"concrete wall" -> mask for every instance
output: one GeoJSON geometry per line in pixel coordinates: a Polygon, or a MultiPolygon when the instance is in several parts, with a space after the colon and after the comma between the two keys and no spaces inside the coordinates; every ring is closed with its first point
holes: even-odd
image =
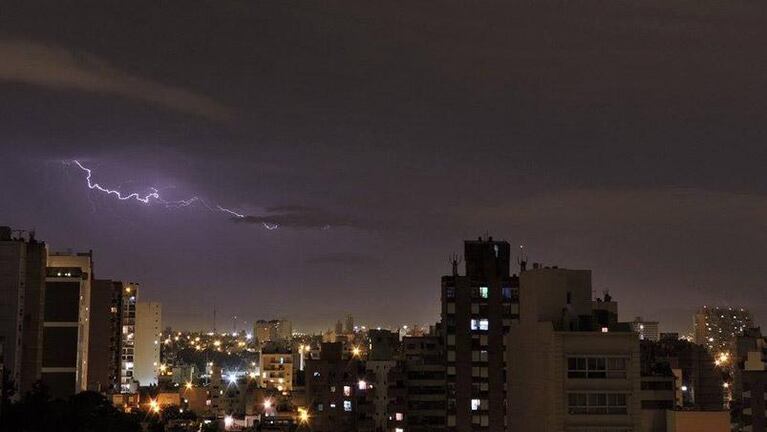
{"type": "Polygon", "coordinates": [[[134,378],[138,381],[141,386],[156,385],[159,373],[160,359],[160,346],[159,335],[162,329],[161,314],[161,307],[160,303],[140,302],[136,304],[136,323],[135,344],[134,367],[134,378]]]}
{"type": "Polygon", "coordinates": [[[670,410],[666,412],[667,416],[667,432],[730,432],[730,416],[728,411],[676,411],[670,410]]]}

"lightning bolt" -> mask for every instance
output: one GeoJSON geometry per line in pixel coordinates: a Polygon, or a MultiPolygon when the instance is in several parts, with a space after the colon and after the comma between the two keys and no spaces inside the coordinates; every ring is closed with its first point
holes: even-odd
{"type": "MultiPolygon", "coordinates": [[[[193,196],[189,198],[181,200],[167,200],[160,196],[159,189],[152,187],[148,188],[148,193],[143,193],[134,192],[127,194],[101,185],[93,180],[93,171],[84,165],[78,160],[71,160],[75,165],[86,174],[85,178],[88,189],[95,190],[115,197],[121,201],[129,201],[134,200],[143,204],[149,205],[153,202],[159,203],[167,208],[175,208],[188,207],[196,203],[200,204],[207,209],[211,211],[224,213],[237,218],[244,218],[248,216],[217,204],[212,206],[205,200],[198,196],[193,196]]],[[[279,228],[279,224],[261,222],[264,228],[271,231],[279,228]]]]}

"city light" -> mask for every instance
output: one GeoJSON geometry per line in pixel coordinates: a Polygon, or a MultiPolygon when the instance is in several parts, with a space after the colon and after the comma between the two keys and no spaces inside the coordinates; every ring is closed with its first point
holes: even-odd
{"type": "Polygon", "coordinates": [[[185,385],[186,389],[188,389],[188,390],[193,388],[193,386],[192,382],[187,382],[185,385]]]}
{"type": "Polygon", "coordinates": [[[298,408],[298,418],[300,423],[304,424],[308,423],[309,419],[309,415],[308,410],[307,408],[298,408]]]}
{"type": "Polygon", "coordinates": [[[263,403],[264,409],[267,410],[271,409],[272,405],[272,403],[271,399],[265,399],[263,403]]]}
{"type": "Polygon", "coordinates": [[[228,415],[224,417],[224,425],[227,429],[232,427],[234,423],[234,420],[232,416],[230,415],[228,415]]]}
{"type": "Polygon", "coordinates": [[[361,350],[359,347],[355,346],[352,349],[352,355],[355,357],[359,357],[361,354],[361,350]]]}
{"type": "Polygon", "coordinates": [[[155,400],[150,400],[149,404],[150,408],[150,410],[156,413],[159,413],[160,409],[159,403],[155,400]]]}

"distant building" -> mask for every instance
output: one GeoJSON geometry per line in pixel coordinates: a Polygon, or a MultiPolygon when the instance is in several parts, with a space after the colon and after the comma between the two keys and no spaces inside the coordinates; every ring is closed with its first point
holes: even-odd
{"type": "Polygon", "coordinates": [[[52,397],[63,398],[87,389],[90,322],[90,306],[93,277],[93,266],[92,253],[54,253],[48,255],[43,330],[43,351],[41,380],[49,387],[52,397]]]}
{"type": "Polygon", "coordinates": [[[618,431],[639,431],[642,424],[639,340],[627,324],[617,323],[617,306],[609,297],[603,302],[592,301],[591,274],[590,270],[570,270],[554,268],[536,268],[520,273],[520,321],[511,325],[507,338],[507,431],[515,432],[603,430],[618,431]]]}
{"type": "Polygon", "coordinates": [[[344,330],[346,334],[350,334],[354,333],[354,319],[352,315],[351,314],[347,314],[345,320],[345,325],[344,330]]]}
{"type": "Polygon", "coordinates": [[[645,321],[640,317],[636,317],[632,323],[631,321],[632,330],[639,335],[640,340],[645,340],[656,341],[660,340],[659,323],[656,321],[645,321]]]}
{"type": "Polygon", "coordinates": [[[136,306],[135,340],[134,347],[134,369],[133,378],[142,386],[157,385],[160,371],[160,352],[161,346],[159,338],[162,330],[161,319],[161,304],[152,302],[138,302],[136,306]]]}
{"type": "Polygon", "coordinates": [[[441,321],[443,325],[443,345],[446,351],[447,411],[447,428],[451,431],[470,431],[477,430],[496,432],[504,431],[505,403],[506,396],[505,383],[504,338],[513,320],[518,319],[518,276],[510,274],[510,245],[504,241],[495,241],[489,238],[464,242],[465,275],[459,275],[457,259],[453,263],[453,273],[442,277],[441,321]]]}
{"type": "Polygon", "coordinates": [[[754,327],[752,315],[749,311],[743,308],[723,307],[711,307],[703,306],[694,316],[693,322],[694,326],[694,342],[698,344],[706,347],[716,355],[723,352],[732,352],[734,349],[735,338],[743,333],[744,330],[754,327]]]}
{"type": "Polygon", "coordinates": [[[29,391],[34,383],[41,378],[44,308],[45,282],[47,255],[47,248],[45,243],[36,240],[32,232],[25,237],[21,235],[14,237],[11,228],[3,226],[0,230],[0,300],[0,338],[4,346],[4,367],[8,372],[10,380],[16,384],[17,395],[20,396],[29,391]]]}
{"type": "Polygon", "coordinates": [[[288,341],[292,339],[292,322],[285,319],[277,319],[275,320],[257,320],[254,325],[253,334],[256,339],[262,344],[269,342],[288,341]]]}

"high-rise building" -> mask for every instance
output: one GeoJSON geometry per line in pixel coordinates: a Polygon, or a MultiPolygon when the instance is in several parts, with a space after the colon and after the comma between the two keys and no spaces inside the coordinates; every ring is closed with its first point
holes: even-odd
{"type": "Polygon", "coordinates": [[[47,249],[45,243],[35,240],[34,233],[30,232],[26,237],[21,235],[14,237],[10,227],[0,227],[0,337],[4,345],[4,367],[9,373],[9,378],[16,385],[17,395],[21,395],[31,390],[33,383],[41,378],[42,352],[43,312],[45,289],[45,272],[47,257],[47,249]]]}
{"type": "Polygon", "coordinates": [[[118,380],[119,376],[119,338],[120,334],[119,315],[119,302],[121,295],[121,284],[108,280],[97,279],[93,281],[90,308],[90,326],[88,363],[89,367],[88,376],[88,390],[109,393],[119,390],[118,380]]]}
{"type": "Polygon", "coordinates": [[[157,385],[160,370],[160,337],[162,329],[161,320],[161,307],[160,303],[150,302],[138,302],[136,306],[135,341],[134,344],[134,369],[133,378],[137,381],[140,386],[157,385]]]}
{"type": "Polygon", "coordinates": [[[510,274],[510,245],[504,241],[496,241],[490,238],[465,242],[465,275],[459,275],[457,259],[453,263],[453,273],[442,277],[442,304],[443,345],[446,350],[447,412],[447,430],[462,431],[481,430],[491,432],[501,432],[504,428],[506,390],[505,385],[504,337],[513,321],[518,318],[518,276],[510,274]]]}
{"type": "Polygon", "coordinates": [[[48,387],[53,397],[65,397],[87,389],[88,377],[88,362],[90,323],[90,305],[93,276],[93,267],[92,252],[85,253],[53,253],[48,255],[44,308],[42,372],[41,379],[48,387]]]}
{"type": "Polygon", "coordinates": [[[446,392],[444,350],[442,346],[442,338],[437,336],[419,336],[417,337],[404,337],[402,341],[402,356],[398,359],[396,367],[390,372],[389,383],[389,431],[432,432],[446,430],[446,392]]]}
{"type": "Polygon", "coordinates": [[[752,315],[749,311],[743,308],[725,307],[712,307],[704,306],[694,315],[693,320],[695,335],[695,343],[705,346],[716,355],[723,352],[731,353],[734,349],[735,338],[743,333],[744,330],[754,327],[752,315]]]}
{"type": "Polygon", "coordinates": [[[134,360],[135,314],[135,306],[138,293],[138,284],[96,279],[93,284],[91,296],[88,389],[105,393],[124,392],[136,392],[133,376],[134,360]]]}
{"type": "Polygon", "coordinates": [[[400,343],[398,333],[381,329],[371,329],[368,333],[369,342],[366,365],[366,369],[369,381],[375,384],[373,390],[368,392],[368,396],[370,404],[370,414],[372,422],[372,430],[379,431],[387,430],[390,397],[388,391],[390,386],[389,379],[390,372],[397,364],[395,359],[400,343]]]}
{"type": "MultiPolygon", "coordinates": [[[[592,301],[591,274],[590,270],[570,270],[554,268],[536,268],[521,273],[519,296],[521,309],[519,322],[512,324],[507,337],[507,359],[508,393],[507,432],[567,431],[639,431],[642,423],[642,413],[640,407],[640,342],[628,324],[617,323],[617,305],[606,295],[605,301],[592,301]]],[[[481,407],[482,399],[474,399],[471,405],[481,407]]]]}
{"type": "Polygon", "coordinates": [[[139,291],[139,285],[135,283],[124,283],[121,288],[121,295],[119,307],[120,320],[119,363],[119,379],[120,391],[126,393],[131,393],[137,390],[135,374],[135,355],[137,306],[139,291]]]}
{"type": "Polygon", "coordinates": [[[645,321],[640,317],[636,317],[632,323],[631,321],[632,330],[639,335],[639,340],[648,340],[658,342],[656,341],[660,340],[659,323],[656,321],[645,321]]]}

